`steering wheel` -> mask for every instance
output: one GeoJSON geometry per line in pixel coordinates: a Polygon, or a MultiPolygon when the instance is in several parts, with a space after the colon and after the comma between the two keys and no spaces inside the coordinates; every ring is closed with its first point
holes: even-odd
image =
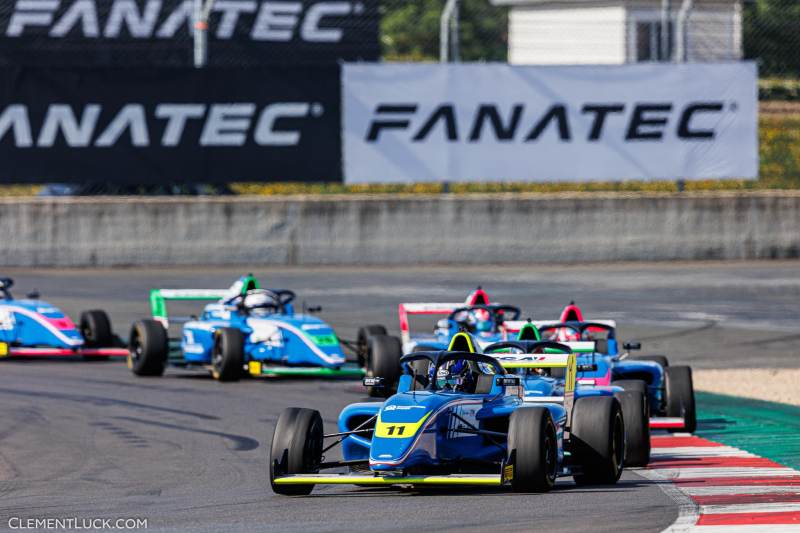
{"type": "Polygon", "coordinates": [[[296,294],[290,290],[280,289],[272,291],[272,292],[277,295],[279,303],[282,307],[290,303],[295,300],[296,294]]]}

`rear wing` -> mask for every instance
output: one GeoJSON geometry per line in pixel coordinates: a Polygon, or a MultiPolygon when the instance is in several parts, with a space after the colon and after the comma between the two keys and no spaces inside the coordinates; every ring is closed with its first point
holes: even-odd
{"type": "Polygon", "coordinates": [[[467,305],[463,303],[401,303],[398,307],[401,335],[404,344],[410,342],[410,335],[409,316],[416,315],[448,315],[457,309],[467,305]]]}
{"type": "MultiPolygon", "coordinates": [[[[524,324],[529,323],[528,321],[517,320],[515,321],[508,321],[504,322],[504,326],[509,333],[515,333],[520,331],[524,324]]],[[[529,322],[539,329],[540,329],[544,326],[561,323],[559,320],[539,320],[529,322]]],[[[602,324],[617,329],[616,320],[591,320],[592,323],[602,324]]]]}
{"type": "Polygon", "coordinates": [[[496,358],[504,368],[511,370],[518,369],[542,369],[565,368],[564,397],[540,397],[526,395],[524,399],[525,403],[558,402],[563,402],[567,416],[567,428],[571,427],[572,408],[574,404],[574,395],[577,373],[576,354],[518,354],[502,353],[490,355],[496,358]]]}
{"type": "MultiPolygon", "coordinates": [[[[150,300],[151,312],[154,319],[162,323],[166,329],[169,325],[169,321],[166,301],[214,301],[222,299],[229,294],[229,289],[152,289],[150,292],[150,300]]],[[[187,321],[188,317],[172,317],[176,321],[187,321]]]]}

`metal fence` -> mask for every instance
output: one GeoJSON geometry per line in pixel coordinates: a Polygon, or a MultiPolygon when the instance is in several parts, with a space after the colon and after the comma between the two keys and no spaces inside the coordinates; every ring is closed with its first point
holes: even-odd
{"type": "Polygon", "coordinates": [[[590,3],[550,2],[515,2],[510,7],[507,0],[384,0],[381,5],[381,23],[380,34],[383,59],[389,61],[439,60],[444,27],[452,33],[450,58],[465,61],[509,61],[517,63],[624,63],[646,61],[710,61],[748,59],[757,60],[762,77],[800,78],[800,0],[725,0],[713,3],[696,0],[654,0],[636,3],[620,2],[618,7],[611,8],[604,2],[594,6],[590,3]],[[440,24],[447,4],[454,4],[454,12],[447,27],[440,24]]]}

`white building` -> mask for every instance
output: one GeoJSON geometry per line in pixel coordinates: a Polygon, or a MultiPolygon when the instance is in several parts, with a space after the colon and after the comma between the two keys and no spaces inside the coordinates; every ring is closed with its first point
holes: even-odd
{"type": "Polygon", "coordinates": [[[509,62],[513,64],[615,64],[644,61],[724,61],[742,59],[742,0],[490,0],[495,5],[509,6],[509,62]],[[666,35],[661,31],[664,26],[669,27],[666,35]]]}

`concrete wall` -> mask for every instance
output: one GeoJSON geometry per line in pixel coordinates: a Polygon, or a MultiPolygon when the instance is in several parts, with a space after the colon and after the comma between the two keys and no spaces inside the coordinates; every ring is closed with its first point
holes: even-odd
{"type": "Polygon", "coordinates": [[[331,196],[263,198],[173,198],[0,199],[0,266],[71,266],[273,264],[277,265],[442,263],[459,262],[478,264],[505,263],[655,260],[797,258],[800,254],[800,191],[746,193],[668,194],[597,194],[429,196],[331,196]]]}

